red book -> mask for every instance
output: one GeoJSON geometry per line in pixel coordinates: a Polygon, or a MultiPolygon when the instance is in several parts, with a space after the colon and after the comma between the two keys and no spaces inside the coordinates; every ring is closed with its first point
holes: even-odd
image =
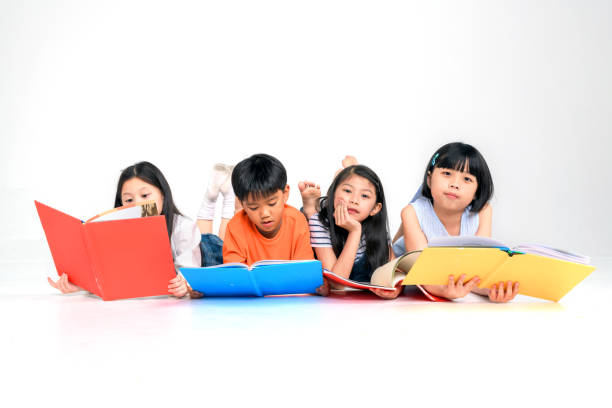
{"type": "Polygon", "coordinates": [[[107,300],[163,295],[168,295],[168,282],[176,275],[164,216],[151,216],[127,219],[103,220],[85,223],[78,219],[35,201],[36,206],[58,274],[66,273],[70,282],[107,300]]]}

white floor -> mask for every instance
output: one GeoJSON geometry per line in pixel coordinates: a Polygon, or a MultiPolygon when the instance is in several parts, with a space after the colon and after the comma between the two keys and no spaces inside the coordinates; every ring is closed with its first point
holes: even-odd
{"type": "Polygon", "coordinates": [[[491,406],[610,406],[612,279],[612,259],[594,259],[597,270],[558,304],[521,297],[508,304],[490,304],[473,295],[461,302],[431,303],[414,294],[389,302],[368,296],[217,299],[186,300],[166,297],[106,302],[88,294],[61,295],[48,286],[44,278],[53,274],[52,264],[0,264],[0,405],[7,407],[40,404],[47,406],[166,406],[174,403],[214,406],[260,405],[301,406],[413,404],[491,406]]]}

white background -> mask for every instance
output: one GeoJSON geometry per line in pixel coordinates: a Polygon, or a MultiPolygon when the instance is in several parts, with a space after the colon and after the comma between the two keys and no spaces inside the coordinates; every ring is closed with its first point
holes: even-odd
{"type": "Polygon", "coordinates": [[[49,254],[33,203],[34,198],[82,219],[112,207],[116,180],[123,167],[147,159],[161,168],[170,182],[178,207],[187,215],[195,218],[213,162],[234,163],[253,153],[264,152],[277,156],[286,166],[292,191],[290,203],[299,207],[298,180],[312,178],[326,189],[344,154],[352,154],[377,172],[385,185],[392,231],[399,227],[399,213],[419,185],[427,160],[436,148],[450,141],[465,141],[477,147],[487,160],[494,176],[494,236],[510,243],[539,242],[594,256],[611,256],[610,183],[608,159],[612,126],[612,52],[611,7],[608,1],[413,1],[331,1],[192,1],[0,1],[0,259],[11,261],[48,259],[49,254]]]}
{"type": "Polygon", "coordinates": [[[608,1],[267,1],[0,1],[0,403],[9,406],[169,406],[173,405],[372,406],[597,406],[608,400],[611,335],[609,325],[612,256],[609,157],[612,122],[612,7],[608,1]],[[275,155],[286,165],[292,190],[291,204],[298,206],[297,181],[309,177],[327,187],[344,154],[353,154],[380,174],[386,189],[393,231],[399,224],[399,212],[418,187],[427,161],[435,149],[451,140],[473,143],[487,159],[495,180],[494,235],[512,244],[534,241],[593,255],[597,270],[557,304],[520,296],[508,304],[492,304],[472,294],[458,302],[434,303],[408,296],[385,302],[363,293],[362,298],[323,297],[210,299],[192,300],[166,297],[105,302],[89,294],[61,295],[47,284],[44,277],[55,273],[33,203],[34,198],[82,219],[112,207],[116,180],[122,168],[142,159],[158,164],[169,180],[180,210],[195,217],[213,162],[233,163],[258,151],[275,155]]]}

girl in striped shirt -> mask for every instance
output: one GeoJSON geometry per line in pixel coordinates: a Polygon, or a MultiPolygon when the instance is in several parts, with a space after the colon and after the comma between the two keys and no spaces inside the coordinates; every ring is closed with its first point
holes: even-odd
{"type": "MultiPolygon", "coordinates": [[[[393,256],[390,246],[390,239],[385,199],[382,184],[377,175],[368,167],[356,164],[348,166],[337,174],[328,191],[326,196],[318,199],[318,206],[308,202],[304,189],[300,188],[304,201],[304,212],[308,215],[311,234],[311,245],[324,268],[351,280],[369,282],[373,271],[390,260],[393,256]],[[320,211],[312,214],[318,207],[320,211]]],[[[374,293],[385,298],[396,298],[401,288],[395,292],[373,289],[374,293]]],[[[319,292],[327,295],[328,286],[319,292]]]]}

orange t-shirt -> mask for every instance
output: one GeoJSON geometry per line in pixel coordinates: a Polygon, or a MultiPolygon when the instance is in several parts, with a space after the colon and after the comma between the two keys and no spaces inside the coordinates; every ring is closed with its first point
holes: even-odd
{"type": "Polygon", "coordinates": [[[310,236],[308,223],[304,215],[292,206],[284,205],[281,226],[276,236],[270,239],[264,237],[250,220],[244,210],[237,213],[228,223],[223,248],[223,263],[238,262],[250,265],[261,260],[307,260],[314,259],[313,251],[310,245],[310,236]]]}

